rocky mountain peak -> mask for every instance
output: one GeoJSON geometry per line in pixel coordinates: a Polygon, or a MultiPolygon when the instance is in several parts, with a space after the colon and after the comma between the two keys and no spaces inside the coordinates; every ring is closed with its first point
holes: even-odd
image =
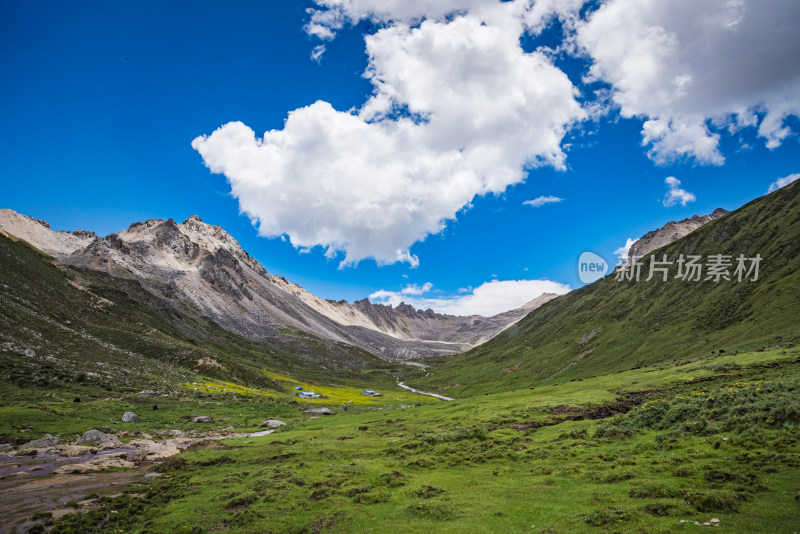
{"type": "Polygon", "coordinates": [[[182,224],[181,222],[182,225],[195,224],[205,224],[202,220],[198,215],[190,215],[182,224]]]}
{"type": "Polygon", "coordinates": [[[72,235],[73,235],[80,238],[97,239],[98,237],[96,233],[92,231],[88,231],[80,229],[79,229],[72,231],[72,235]]]}
{"type": "Polygon", "coordinates": [[[47,225],[9,210],[1,210],[0,229],[22,238],[66,263],[103,271],[122,278],[135,278],[155,294],[187,303],[225,328],[245,336],[261,340],[287,335],[281,328],[286,326],[338,343],[352,344],[385,358],[407,358],[447,354],[467,349],[490,338],[531,310],[522,308],[487,318],[475,316],[465,317],[438,314],[431,310],[418,310],[406,302],[395,306],[371,303],[367,298],[354,302],[324,300],[280,276],[268,274],[260,264],[246,253],[234,238],[219,226],[207,224],[196,214],[179,223],[172,219],[153,219],[132,224],[125,230],[100,238],[88,231],[54,232],[47,225]]]}
{"type": "Polygon", "coordinates": [[[662,227],[647,233],[630,247],[628,254],[628,262],[632,261],[634,257],[641,257],[657,249],[667,245],[685,236],[706,224],[727,214],[727,210],[721,208],[717,208],[710,214],[702,216],[695,215],[677,222],[673,221],[667,223],[662,227]]]}
{"type": "Polygon", "coordinates": [[[84,249],[98,238],[93,232],[78,231],[74,232],[53,231],[49,223],[26,215],[20,214],[10,209],[0,209],[0,229],[10,234],[25,240],[48,254],[58,257],[64,257],[84,249]]]}

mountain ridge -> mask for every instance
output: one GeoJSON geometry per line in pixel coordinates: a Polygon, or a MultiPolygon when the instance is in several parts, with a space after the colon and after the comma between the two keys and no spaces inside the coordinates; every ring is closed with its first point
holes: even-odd
{"type": "Polygon", "coordinates": [[[128,228],[104,237],[81,230],[74,232],[53,232],[47,223],[6,209],[0,211],[0,228],[28,242],[64,263],[105,272],[114,276],[138,278],[147,281],[151,290],[164,295],[184,299],[227,329],[255,340],[265,340],[275,336],[283,328],[292,328],[335,341],[354,345],[385,358],[401,359],[449,354],[466,350],[489,339],[555,295],[543,295],[522,307],[490,317],[472,316],[463,317],[438,314],[430,310],[417,310],[406,304],[395,307],[371,303],[366,299],[352,303],[321,299],[283,277],[271,274],[244,250],[234,238],[220,226],[210,225],[194,214],[180,224],[171,219],[152,219],[131,224],[128,228]]]}
{"type": "Polygon", "coordinates": [[[670,221],[661,227],[646,233],[632,244],[628,253],[628,262],[632,262],[635,257],[642,257],[655,250],[671,243],[695,231],[704,225],[729,213],[728,211],[722,208],[717,208],[711,214],[700,216],[696,215],[679,221],[670,221]]]}
{"type": "Polygon", "coordinates": [[[641,279],[621,279],[618,271],[543,305],[489,341],[462,354],[431,362],[430,375],[420,379],[417,386],[458,396],[480,393],[486,389],[505,390],[545,383],[558,383],[639,368],[740,350],[758,350],[800,342],[800,328],[796,319],[800,314],[800,187],[796,182],[758,198],[660,249],[653,250],[642,261],[641,279]],[[699,281],[677,278],[678,258],[699,254],[705,264],[719,255],[730,258],[729,279],[709,280],[706,270],[699,281]],[[757,279],[738,282],[734,272],[738,255],[748,258],[761,257],[757,279]],[[666,281],[660,276],[648,281],[649,257],[660,261],[665,253],[674,264],[666,281]]]}

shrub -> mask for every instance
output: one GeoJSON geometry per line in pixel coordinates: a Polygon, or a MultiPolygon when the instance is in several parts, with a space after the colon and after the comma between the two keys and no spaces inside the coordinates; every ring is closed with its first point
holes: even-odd
{"type": "Polygon", "coordinates": [[[380,488],[374,492],[362,493],[355,495],[354,502],[362,504],[375,504],[387,502],[391,499],[390,495],[384,488],[380,488]]]}
{"type": "Polygon", "coordinates": [[[407,507],[407,512],[411,514],[423,518],[444,521],[455,519],[458,515],[452,506],[443,503],[420,500],[407,507]]]}
{"type": "Polygon", "coordinates": [[[435,468],[436,464],[430,457],[426,456],[420,456],[406,464],[410,467],[413,467],[423,469],[430,469],[435,468]]]}
{"type": "Polygon", "coordinates": [[[673,504],[661,502],[656,502],[654,503],[649,503],[644,506],[643,510],[648,513],[655,516],[666,516],[670,515],[670,511],[677,507],[673,504]]]}
{"type": "Polygon", "coordinates": [[[610,507],[612,508],[599,509],[584,517],[586,523],[591,526],[602,526],[631,520],[631,514],[626,510],[616,507],[610,507]]]}
{"type": "Polygon", "coordinates": [[[687,502],[699,512],[736,512],[741,504],[741,500],[735,493],[728,491],[714,491],[716,492],[698,493],[690,494],[687,498],[687,502]]]}
{"type": "Polygon", "coordinates": [[[649,484],[631,488],[629,491],[629,496],[633,498],[674,498],[679,497],[683,494],[679,490],[660,485],[653,484],[649,484]]]}
{"type": "Polygon", "coordinates": [[[444,489],[435,486],[429,485],[425,485],[411,491],[411,494],[422,499],[427,499],[445,493],[444,489]]]}
{"type": "Polygon", "coordinates": [[[405,485],[406,483],[407,476],[397,471],[394,471],[390,473],[384,473],[379,475],[378,479],[381,484],[391,487],[399,487],[405,485]]]}

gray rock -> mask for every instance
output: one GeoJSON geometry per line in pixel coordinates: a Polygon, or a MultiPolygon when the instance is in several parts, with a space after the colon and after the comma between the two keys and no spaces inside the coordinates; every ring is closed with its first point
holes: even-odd
{"type": "Polygon", "coordinates": [[[285,425],[285,423],[279,420],[275,419],[267,419],[258,426],[260,427],[277,428],[285,425]]]}
{"type": "Polygon", "coordinates": [[[202,416],[196,415],[192,417],[192,421],[196,423],[215,423],[215,420],[210,416],[202,416]]]}
{"type": "Polygon", "coordinates": [[[62,445],[57,448],[60,452],[60,455],[64,457],[75,457],[87,455],[96,453],[97,449],[93,447],[76,445],[62,445]]]}
{"type": "Polygon", "coordinates": [[[122,445],[118,437],[114,435],[104,433],[96,429],[93,429],[88,431],[75,441],[75,445],[90,444],[106,445],[104,448],[109,448],[114,445],[122,445]]]}
{"type": "Polygon", "coordinates": [[[143,390],[137,394],[138,397],[143,398],[152,398],[156,397],[156,393],[154,391],[148,390],[143,390]]]}
{"type": "Polygon", "coordinates": [[[74,463],[63,465],[55,469],[54,474],[79,474],[103,471],[110,469],[129,468],[135,467],[135,464],[125,459],[119,457],[101,456],[82,463],[74,463]]]}
{"type": "Polygon", "coordinates": [[[136,414],[132,412],[125,412],[122,418],[123,422],[140,422],[140,417],[136,414]]]}
{"type": "Polygon", "coordinates": [[[318,409],[313,409],[305,410],[305,413],[308,413],[322,415],[334,415],[334,412],[328,408],[316,408],[318,409]]]}
{"type": "Polygon", "coordinates": [[[25,349],[25,355],[28,357],[34,357],[35,355],[35,351],[32,349],[29,348],[25,349]]]}
{"type": "Polygon", "coordinates": [[[7,452],[13,449],[12,445],[8,444],[0,444],[0,452],[7,452]]]}
{"type": "Polygon", "coordinates": [[[53,436],[47,433],[45,436],[39,439],[28,442],[19,447],[20,451],[31,449],[44,449],[51,448],[58,444],[59,438],[53,436]]]}

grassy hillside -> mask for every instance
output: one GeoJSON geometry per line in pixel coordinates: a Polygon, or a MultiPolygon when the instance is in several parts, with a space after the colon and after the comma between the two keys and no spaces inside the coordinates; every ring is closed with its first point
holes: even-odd
{"type": "MultiPolygon", "coordinates": [[[[136,280],[112,277],[95,271],[65,267],[23,241],[0,235],[0,410],[0,437],[9,438],[61,431],[82,433],[94,424],[111,424],[125,409],[150,410],[154,402],[135,395],[144,389],[155,392],[162,410],[152,413],[151,423],[165,425],[179,418],[170,409],[183,414],[206,399],[217,398],[216,393],[267,403],[294,396],[292,377],[301,378],[311,387],[321,383],[340,396],[350,396],[360,388],[394,388],[396,364],[387,363],[362,350],[291,331],[269,343],[257,343],[228,332],[179,301],[149,292],[136,280]]],[[[413,399],[398,389],[395,400],[407,402],[413,399]]],[[[235,424],[247,426],[244,417],[235,424]]]]}
{"type": "Polygon", "coordinates": [[[430,376],[417,378],[415,385],[456,397],[498,390],[506,390],[550,382],[563,382],[725,351],[729,352],[796,343],[800,337],[800,184],[794,184],[760,198],[676,242],[653,253],[660,260],[665,252],[673,262],[681,255],[703,255],[703,263],[712,254],[752,257],[759,253],[762,258],[758,281],[695,281],[676,280],[677,266],[672,265],[667,283],[659,275],[647,282],[650,256],[644,257],[641,281],[616,281],[612,275],[549,302],[492,340],[464,354],[431,361],[430,376]]]}

